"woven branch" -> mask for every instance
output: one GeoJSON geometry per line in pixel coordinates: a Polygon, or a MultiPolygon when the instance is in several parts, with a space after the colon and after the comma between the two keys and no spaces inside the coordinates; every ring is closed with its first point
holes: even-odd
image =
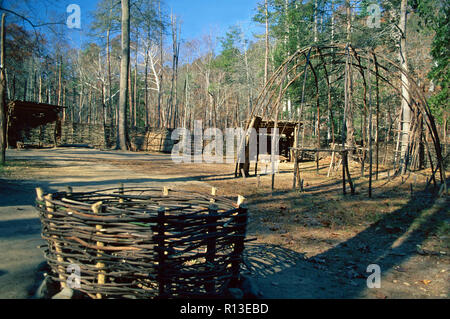
{"type": "Polygon", "coordinates": [[[72,264],[79,265],[81,272],[81,291],[93,298],[148,298],[163,297],[170,298],[212,296],[223,294],[230,283],[237,280],[239,273],[235,270],[240,268],[247,225],[247,209],[224,197],[170,190],[169,195],[165,196],[160,188],[121,188],[86,193],[60,192],[45,196],[38,194],[36,205],[42,224],[42,236],[48,244],[44,255],[52,271],[50,277],[64,285],[70,274],[65,272],[68,266],[72,264]],[[215,203],[211,212],[211,199],[215,203]]]}

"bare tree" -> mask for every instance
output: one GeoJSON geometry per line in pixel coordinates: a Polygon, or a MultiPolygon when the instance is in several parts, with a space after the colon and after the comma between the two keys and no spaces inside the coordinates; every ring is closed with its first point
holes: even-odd
{"type": "Polygon", "coordinates": [[[268,5],[268,0],[265,0],[265,60],[264,79],[264,84],[266,84],[268,79],[269,56],[269,24],[268,5]]]}
{"type": "Polygon", "coordinates": [[[127,105],[128,85],[128,81],[130,57],[130,0],[121,0],[122,8],[122,32],[121,45],[122,53],[121,57],[120,80],[119,110],[118,142],[117,147],[122,150],[127,150],[127,105]]]}
{"type": "MultiPolygon", "coordinates": [[[[401,90],[402,94],[401,105],[401,134],[400,165],[399,167],[404,175],[408,164],[409,151],[408,150],[410,134],[411,111],[409,106],[410,100],[409,91],[410,87],[409,80],[403,72],[401,78],[402,85],[401,90]]],[[[401,0],[400,17],[400,23],[399,28],[401,33],[399,53],[402,70],[408,72],[407,58],[406,53],[406,35],[407,13],[407,0],[401,0]]]]}

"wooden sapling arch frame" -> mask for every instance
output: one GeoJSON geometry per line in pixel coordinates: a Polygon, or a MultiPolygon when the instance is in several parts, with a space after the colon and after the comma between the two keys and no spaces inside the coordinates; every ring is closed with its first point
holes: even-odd
{"type": "MultiPolygon", "coordinates": [[[[370,124],[374,107],[376,114],[375,151],[375,177],[378,178],[379,170],[379,139],[380,87],[381,83],[391,90],[401,99],[406,100],[413,114],[407,158],[404,165],[408,166],[412,151],[416,152],[420,143],[425,144],[433,174],[430,179],[437,186],[435,175],[438,170],[442,187],[446,188],[445,170],[440,141],[434,118],[424,95],[414,78],[399,65],[387,57],[372,50],[355,48],[348,44],[337,44],[322,46],[310,46],[298,50],[284,61],[269,79],[261,91],[254,104],[245,128],[246,134],[239,144],[238,155],[244,147],[248,150],[249,146],[249,136],[257,118],[271,119],[275,122],[279,120],[279,110],[289,88],[303,76],[301,99],[300,105],[295,113],[289,114],[291,120],[297,121],[300,128],[306,96],[306,85],[309,69],[314,79],[314,92],[309,94],[317,105],[318,123],[319,132],[316,148],[306,148],[300,141],[300,130],[297,131],[296,144],[292,151],[296,153],[308,150],[316,153],[316,162],[318,168],[319,152],[325,152],[332,153],[337,152],[343,155],[343,192],[346,193],[345,185],[348,180],[353,195],[355,191],[348,168],[348,153],[356,148],[352,144],[350,148],[346,143],[346,112],[349,112],[349,104],[353,101],[348,88],[353,85],[351,73],[353,69],[360,74],[362,81],[364,114],[368,113],[370,124]],[[327,107],[331,114],[332,99],[330,75],[335,75],[335,83],[344,80],[344,113],[342,127],[342,147],[322,149],[320,143],[320,115],[319,72],[322,68],[326,78],[327,92],[327,107]],[[427,139],[422,139],[418,123],[422,121],[427,128],[434,146],[429,145],[427,139]],[[410,84],[407,90],[410,97],[409,101],[402,93],[401,87],[402,82],[401,75],[405,76],[410,84]],[[435,168],[432,159],[432,146],[434,148],[435,168]],[[375,85],[375,98],[372,100],[373,90],[375,85]]],[[[369,128],[368,148],[362,147],[364,162],[368,151],[369,161],[369,197],[372,191],[373,157],[372,128],[369,128]]],[[[242,172],[248,176],[250,169],[250,159],[247,151],[245,151],[245,160],[238,158],[235,172],[242,172]]],[[[295,155],[293,183],[293,188],[301,187],[300,173],[298,163],[298,156],[295,155]]],[[[332,124],[333,145],[335,136],[335,128],[332,124]]]]}

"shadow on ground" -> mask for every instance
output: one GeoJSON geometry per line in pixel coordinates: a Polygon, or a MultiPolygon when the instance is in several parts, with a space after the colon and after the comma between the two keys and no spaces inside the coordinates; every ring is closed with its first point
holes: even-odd
{"type": "Polygon", "coordinates": [[[417,246],[424,242],[437,228],[441,221],[448,219],[448,201],[441,199],[436,203],[437,198],[426,191],[417,194],[407,204],[383,218],[355,236],[322,253],[308,259],[302,254],[276,245],[262,244],[251,244],[246,247],[244,267],[257,282],[266,298],[358,298],[367,288],[367,277],[371,274],[366,272],[367,266],[371,264],[379,264],[382,274],[405,261],[412,256],[417,253],[417,246]],[[435,203],[436,207],[430,210],[435,203]]]}

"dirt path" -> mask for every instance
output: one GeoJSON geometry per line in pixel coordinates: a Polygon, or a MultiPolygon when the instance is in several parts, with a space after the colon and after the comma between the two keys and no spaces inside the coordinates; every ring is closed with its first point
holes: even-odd
{"type": "Polygon", "coordinates": [[[211,186],[219,187],[219,194],[230,196],[245,195],[250,206],[249,235],[258,239],[246,248],[247,274],[254,279],[266,298],[449,298],[450,247],[449,232],[449,201],[447,197],[438,199],[420,191],[424,188],[425,175],[414,176],[414,193],[409,193],[410,180],[390,179],[385,171],[380,174],[380,180],[375,182],[374,196],[372,200],[367,200],[367,179],[358,177],[358,167],[353,167],[351,172],[358,190],[355,196],[342,196],[339,179],[326,177],[328,164],[321,162],[321,170],[316,172],[314,163],[302,163],[302,177],[305,181],[305,193],[291,192],[292,164],[282,164],[276,179],[277,190],[272,193],[270,176],[263,176],[258,188],[256,177],[235,180],[233,164],[174,164],[168,155],[62,148],[43,150],[9,151],[8,156],[14,160],[15,167],[3,173],[0,189],[0,298],[27,298],[34,287],[36,270],[43,260],[42,252],[35,247],[41,244],[39,220],[33,208],[34,188],[39,186],[48,191],[64,190],[65,186],[73,186],[75,191],[113,187],[122,182],[130,186],[138,184],[165,186],[208,192],[211,186]],[[369,289],[366,284],[367,268],[372,263],[381,267],[381,289],[369,289]]]}

